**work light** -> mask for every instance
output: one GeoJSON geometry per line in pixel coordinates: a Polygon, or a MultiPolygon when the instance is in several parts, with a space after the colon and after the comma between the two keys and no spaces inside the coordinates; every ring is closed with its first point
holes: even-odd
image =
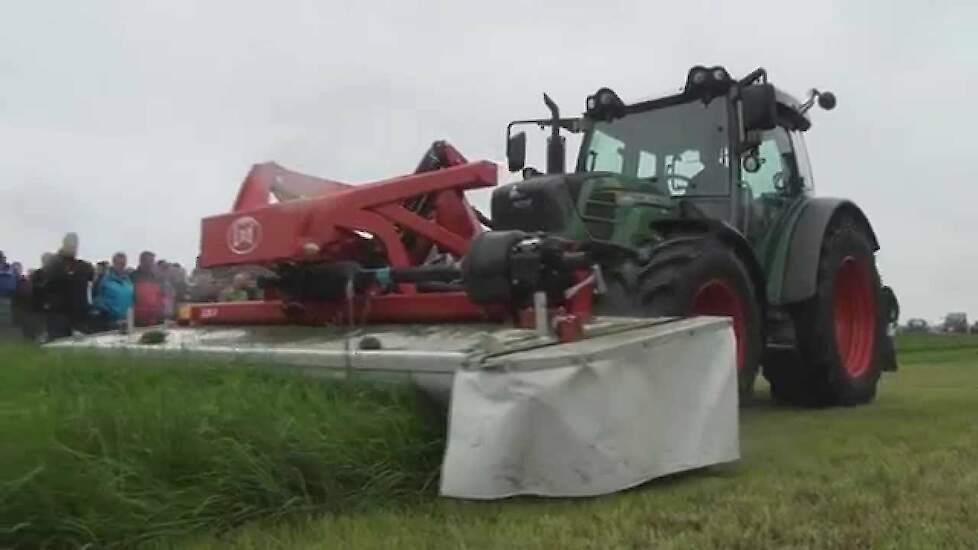
{"type": "Polygon", "coordinates": [[[693,93],[700,95],[710,96],[721,93],[728,89],[732,82],[728,72],[723,67],[717,66],[708,68],[700,65],[692,67],[688,74],[685,89],[686,93],[693,93]]]}
{"type": "Polygon", "coordinates": [[[604,87],[600,89],[594,94],[588,97],[586,101],[586,114],[593,119],[598,120],[609,120],[620,117],[624,115],[625,104],[612,89],[604,87]]]}

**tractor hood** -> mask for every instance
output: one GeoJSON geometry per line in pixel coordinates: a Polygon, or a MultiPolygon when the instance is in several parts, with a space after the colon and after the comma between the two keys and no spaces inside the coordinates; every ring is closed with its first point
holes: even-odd
{"type": "Polygon", "coordinates": [[[499,187],[493,193],[491,206],[494,229],[516,229],[526,231],[544,231],[574,239],[603,241],[631,247],[645,241],[651,232],[650,227],[655,220],[678,217],[677,204],[664,185],[649,179],[631,178],[608,172],[585,172],[568,174],[544,175],[499,187]]]}

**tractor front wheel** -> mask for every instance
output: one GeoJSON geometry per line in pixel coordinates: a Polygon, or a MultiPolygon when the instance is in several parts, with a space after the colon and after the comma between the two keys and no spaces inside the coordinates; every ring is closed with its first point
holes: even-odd
{"type": "MultiPolygon", "coordinates": [[[[751,399],[763,346],[763,320],[759,303],[747,268],[731,247],[715,238],[707,236],[682,236],[658,245],[647,263],[637,268],[639,272],[628,278],[636,280],[632,285],[609,284],[611,302],[618,304],[608,313],[641,315],[652,317],[687,317],[699,315],[729,317],[732,322],[737,348],[737,369],[741,403],[751,399]]],[[[609,283],[617,283],[618,277],[611,276],[609,283]]]]}
{"type": "Polygon", "coordinates": [[[816,294],[808,300],[791,308],[798,352],[793,361],[772,361],[769,366],[765,361],[765,375],[771,383],[773,396],[781,400],[797,404],[818,406],[862,404],[871,401],[875,396],[881,368],[881,355],[886,334],[884,321],[879,312],[878,301],[881,294],[881,285],[870,240],[860,225],[850,221],[843,221],[831,228],[823,243],[819,264],[816,294]]]}

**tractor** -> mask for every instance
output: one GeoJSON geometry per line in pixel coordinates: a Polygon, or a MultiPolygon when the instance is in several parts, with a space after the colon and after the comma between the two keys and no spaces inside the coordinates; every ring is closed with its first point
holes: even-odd
{"type": "Polygon", "coordinates": [[[556,103],[544,94],[550,118],[513,121],[507,128],[507,159],[510,172],[522,171],[523,181],[498,187],[491,196],[492,232],[476,238],[473,251],[487,238],[519,240],[524,232],[538,232],[583,242],[599,257],[608,290],[596,300],[595,309],[603,314],[655,317],[709,315],[731,317],[737,342],[737,364],[741,402],[751,397],[757,374],[762,371],[776,400],[805,405],[853,405],[872,401],[882,371],[896,368],[887,326],[891,291],[882,285],[874,256],[880,245],[866,214],[850,200],[814,196],[814,179],[803,135],[812,128],[808,113],[815,103],[829,111],[837,102],[832,92],[813,90],[803,103],[772,85],[762,67],[737,81],[723,67],[693,67],[680,93],[627,105],[608,87],[587,97],[583,116],[563,119],[556,103]],[[548,128],[545,172],[526,165],[526,132],[512,133],[520,124],[548,128]],[[565,169],[565,131],[581,134],[580,148],[573,169],[565,169]]]}

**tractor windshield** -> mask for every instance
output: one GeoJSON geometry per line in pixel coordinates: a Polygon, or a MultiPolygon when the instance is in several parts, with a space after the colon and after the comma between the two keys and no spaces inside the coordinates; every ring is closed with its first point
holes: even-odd
{"type": "Polygon", "coordinates": [[[671,195],[699,196],[726,195],[729,189],[729,155],[727,133],[727,115],[724,97],[716,97],[708,104],[698,101],[675,104],[629,115],[612,121],[597,121],[584,137],[577,167],[578,172],[613,172],[629,177],[647,179],[657,189],[667,189],[671,195]]]}

